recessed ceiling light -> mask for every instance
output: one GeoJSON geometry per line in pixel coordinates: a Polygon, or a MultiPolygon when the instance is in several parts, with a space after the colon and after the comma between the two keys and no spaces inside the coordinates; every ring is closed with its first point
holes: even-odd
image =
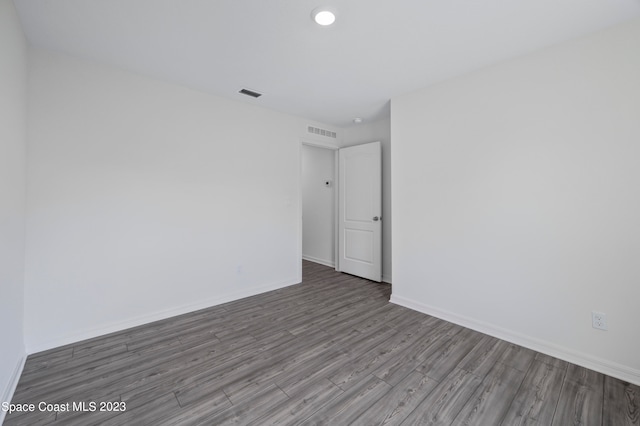
{"type": "Polygon", "coordinates": [[[327,8],[321,7],[315,9],[312,13],[313,18],[316,23],[322,26],[327,26],[331,25],[335,22],[336,18],[335,13],[327,8]]]}
{"type": "Polygon", "coordinates": [[[362,123],[363,119],[359,117],[357,117],[353,119],[353,123],[358,124],[362,123]]]}

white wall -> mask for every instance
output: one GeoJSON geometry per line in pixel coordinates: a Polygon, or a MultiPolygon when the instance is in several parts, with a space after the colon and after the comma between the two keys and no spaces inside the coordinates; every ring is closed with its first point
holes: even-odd
{"type": "Polygon", "coordinates": [[[463,76],[392,100],[393,257],[394,277],[392,301],[465,324],[621,378],[640,384],[640,189],[640,20],[463,76]],[[602,311],[608,315],[609,332],[592,329],[591,310],[602,311]]]}
{"type": "Polygon", "coordinates": [[[153,320],[299,282],[301,249],[300,244],[301,220],[299,186],[300,138],[312,122],[244,103],[234,102],[98,64],[34,49],[30,57],[28,187],[25,336],[29,353],[153,320]]]}
{"type": "Polygon", "coordinates": [[[382,267],[383,281],[391,283],[392,279],[392,245],[391,238],[392,234],[391,191],[391,148],[390,119],[384,119],[373,122],[364,123],[347,128],[342,131],[342,142],[341,146],[346,147],[371,142],[380,141],[382,153],[382,232],[382,267]]]}
{"type": "Polygon", "coordinates": [[[309,260],[329,266],[335,266],[335,150],[303,145],[301,153],[303,217],[303,259],[309,260]],[[331,182],[329,187],[325,186],[326,180],[331,182]]]}
{"type": "MultiPolygon", "coordinates": [[[[8,0],[0,0],[0,325],[2,329],[2,340],[0,344],[0,402],[9,400],[22,367],[25,354],[23,338],[23,302],[25,225],[26,121],[27,47],[13,3],[8,0]]],[[[4,415],[0,409],[0,424],[4,415]]]]}

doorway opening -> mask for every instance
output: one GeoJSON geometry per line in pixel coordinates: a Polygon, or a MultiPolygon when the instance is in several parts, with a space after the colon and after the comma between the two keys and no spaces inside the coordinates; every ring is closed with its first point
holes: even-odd
{"type": "Polygon", "coordinates": [[[301,149],[301,176],[302,198],[302,259],[336,268],[337,250],[337,223],[336,219],[337,205],[337,148],[324,147],[303,143],[301,149]]]}

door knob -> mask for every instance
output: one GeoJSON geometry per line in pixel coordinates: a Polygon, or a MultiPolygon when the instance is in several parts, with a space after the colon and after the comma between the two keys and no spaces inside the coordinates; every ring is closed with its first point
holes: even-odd
{"type": "Polygon", "coordinates": [[[377,216],[375,216],[374,218],[373,216],[373,221],[377,221],[382,219],[377,216]]]}

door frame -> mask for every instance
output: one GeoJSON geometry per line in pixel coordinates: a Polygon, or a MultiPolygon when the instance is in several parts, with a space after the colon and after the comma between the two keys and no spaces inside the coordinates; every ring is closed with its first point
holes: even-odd
{"type": "Polygon", "coordinates": [[[328,143],[313,140],[305,138],[300,138],[298,161],[299,213],[298,228],[299,232],[298,251],[298,280],[302,282],[302,268],[303,226],[302,215],[303,211],[302,176],[302,152],[303,146],[307,146],[317,148],[326,149],[334,152],[334,174],[333,178],[334,192],[334,210],[333,208],[334,222],[333,230],[334,236],[334,270],[340,271],[338,251],[339,249],[339,240],[338,236],[339,230],[338,224],[339,206],[339,162],[338,152],[341,147],[328,143]]]}

